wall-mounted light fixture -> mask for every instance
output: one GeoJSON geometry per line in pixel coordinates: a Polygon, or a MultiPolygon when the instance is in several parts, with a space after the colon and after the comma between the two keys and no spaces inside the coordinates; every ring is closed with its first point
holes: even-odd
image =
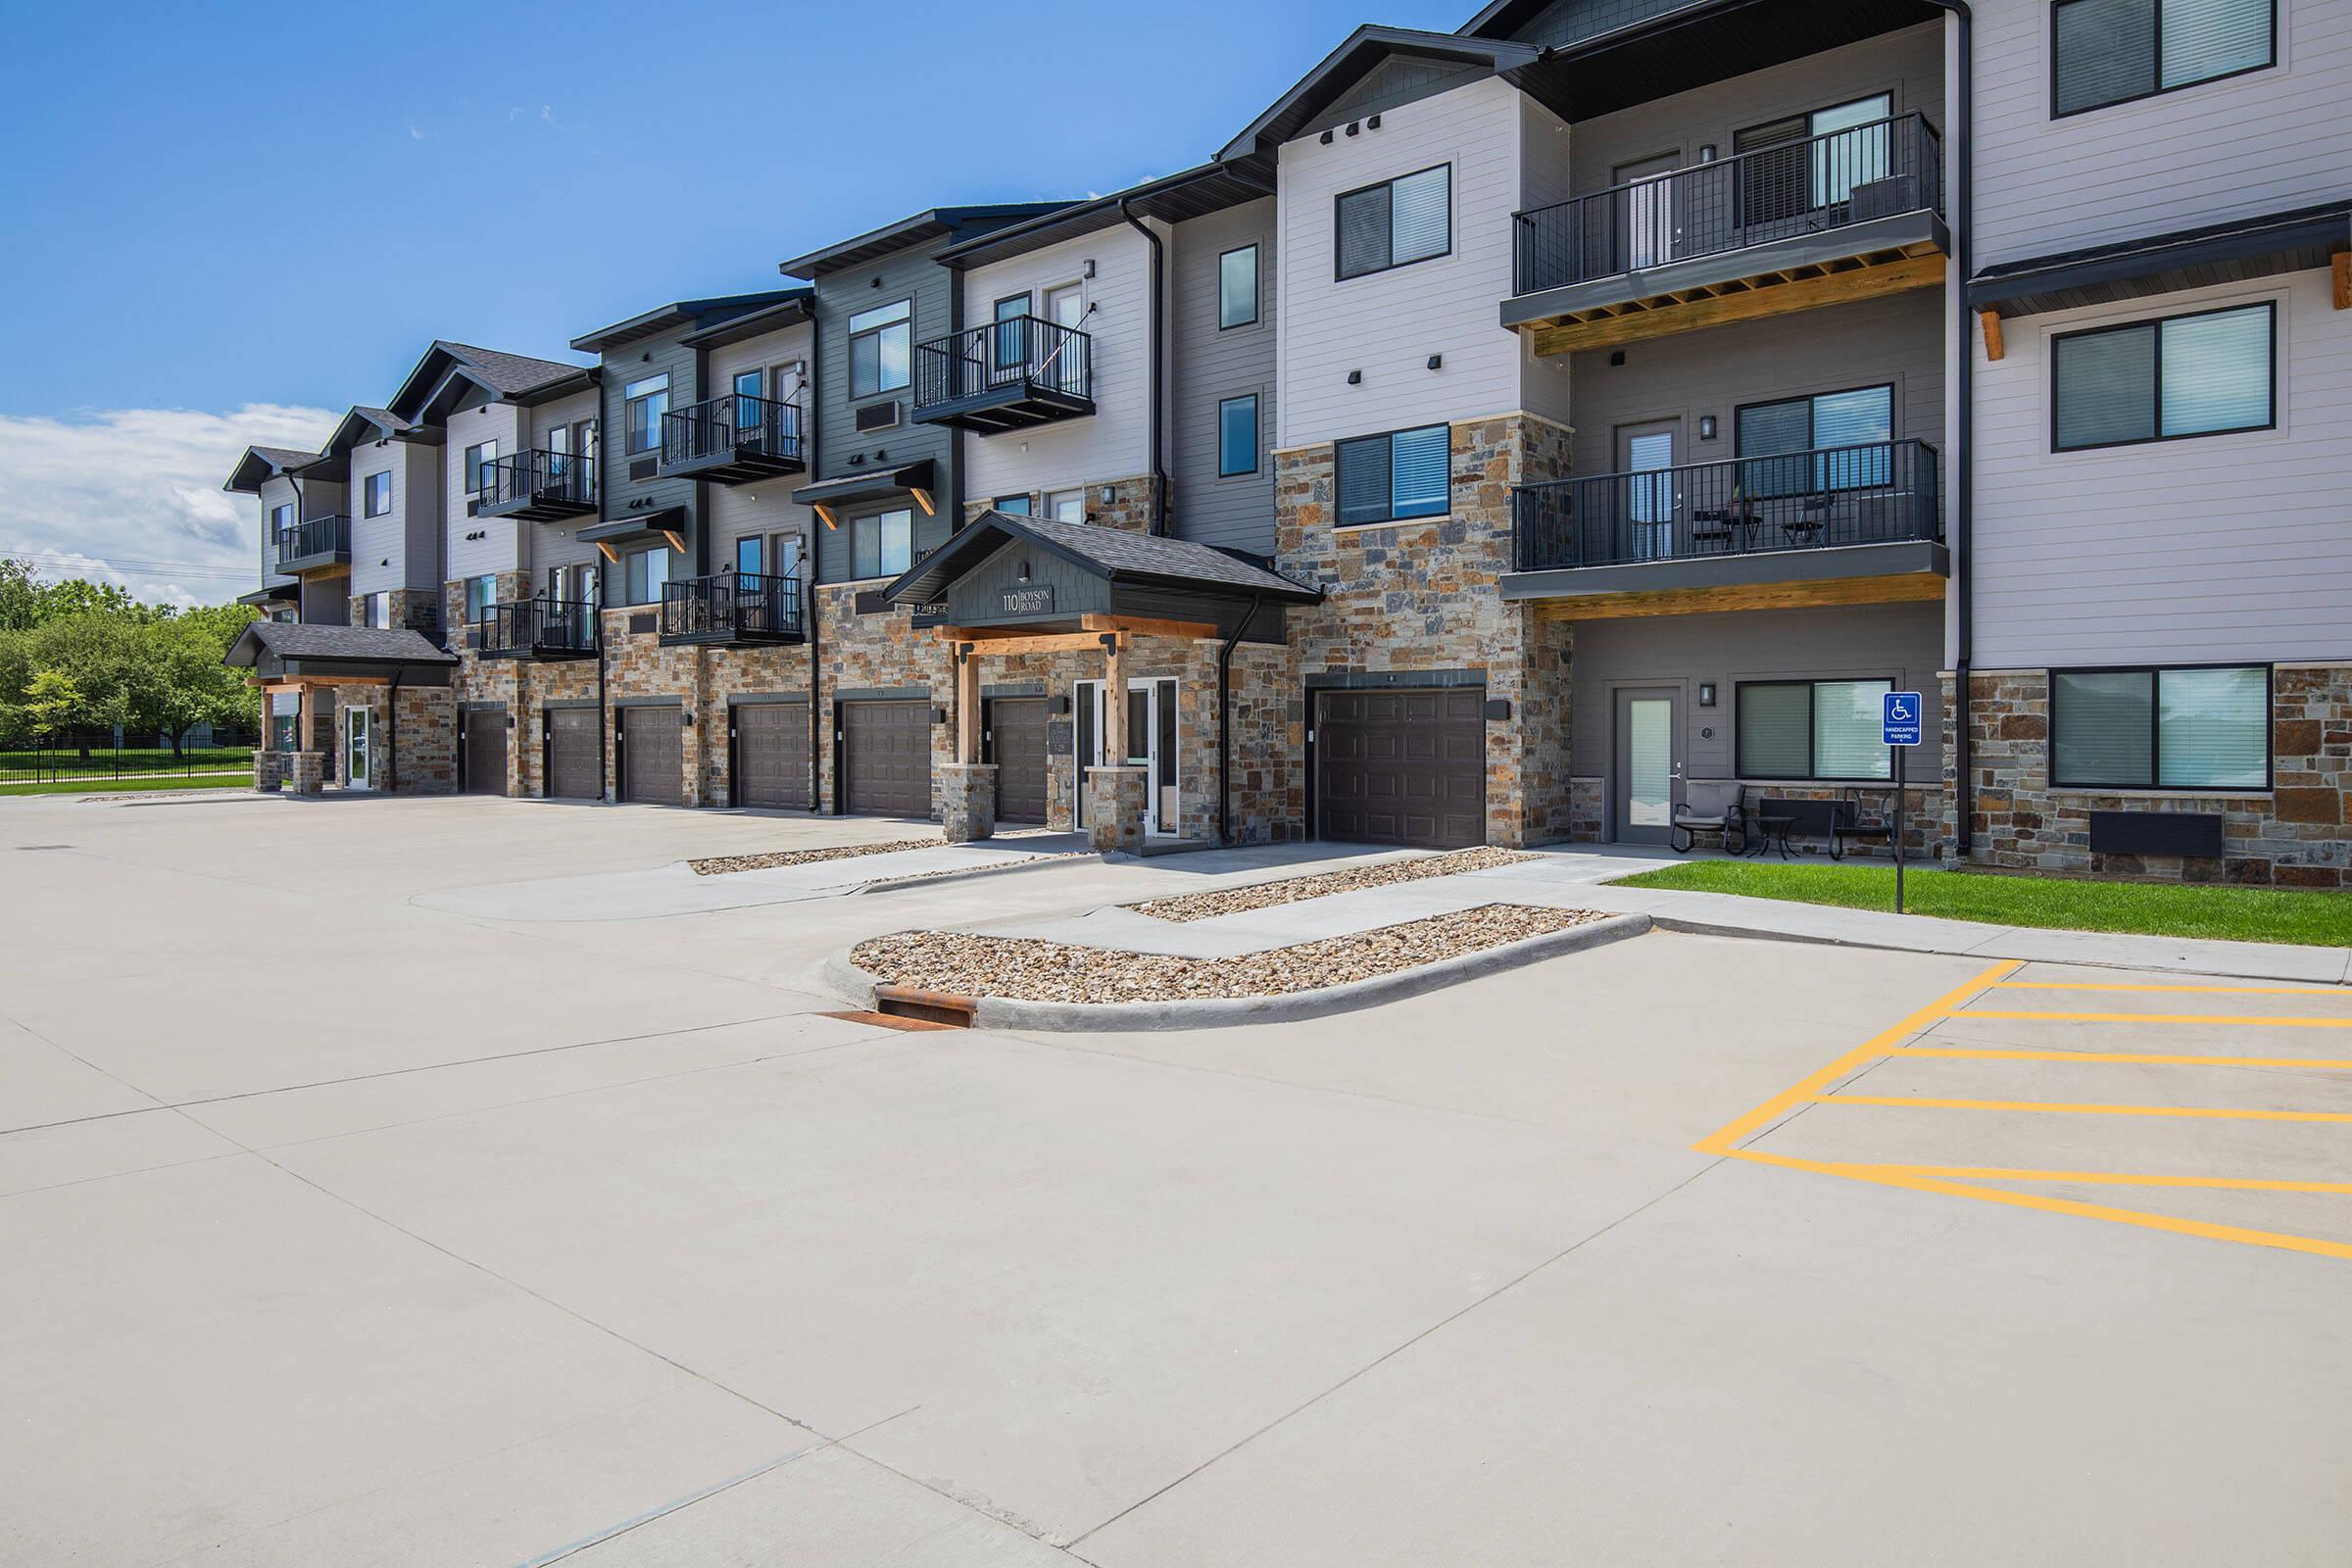
{"type": "Polygon", "coordinates": [[[1703,708],[1715,708],[1717,701],[1717,685],[1712,682],[1701,682],[1698,689],[1698,705],[1703,708]]]}
{"type": "Polygon", "coordinates": [[[1427,357],[1426,368],[1433,371],[1441,369],[1443,366],[1443,354],[1433,354],[1427,357]]]}
{"type": "Polygon", "coordinates": [[[1713,415],[1703,415],[1699,422],[1699,437],[1704,440],[1717,440],[1719,428],[1718,417],[1713,415]]]}
{"type": "Polygon", "coordinates": [[[1117,491],[1115,485],[1103,485],[1101,490],[1101,501],[1106,505],[1115,504],[1117,497],[1117,491]]]}
{"type": "Polygon", "coordinates": [[[1082,276],[1087,279],[1093,279],[1097,276],[1096,262],[1093,258],[1084,260],[1082,276]]]}
{"type": "Polygon", "coordinates": [[[1382,117],[1376,114],[1369,117],[1365,122],[1367,128],[1376,130],[1382,126],[1382,117]]]}
{"type": "Polygon", "coordinates": [[[1350,137],[1358,135],[1361,129],[1360,122],[1350,122],[1346,127],[1346,134],[1350,137]]]}
{"type": "Polygon", "coordinates": [[[1348,374],[1347,381],[1348,385],[1360,385],[1362,380],[1362,373],[1360,369],[1351,369],[1348,374]]]}
{"type": "Polygon", "coordinates": [[[1717,144],[1702,144],[1699,150],[1699,162],[1704,163],[1710,163],[1717,160],[1718,150],[1717,144]]]}

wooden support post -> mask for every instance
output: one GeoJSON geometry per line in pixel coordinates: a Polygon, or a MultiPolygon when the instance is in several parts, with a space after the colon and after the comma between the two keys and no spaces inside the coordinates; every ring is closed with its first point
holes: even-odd
{"type": "Polygon", "coordinates": [[[2331,258],[2332,279],[2332,304],[2335,311],[2352,310],[2352,252],[2338,252],[2331,258]]]}
{"type": "Polygon", "coordinates": [[[1999,362],[2004,358],[2005,350],[2001,318],[1997,311],[1986,310],[1980,313],[1980,319],[1987,360],[1993,362],[1999,362]]]}
{"type": "Polygon", "coordinates": [[[1105,764],[1113,768],[1126,766],[1129,756],[1128,710],[1124,634],[1113,632],[1102,636],[1105,652],[1103,745],[1105,764]]]}
{"type": "Polygon", "coordinates": [[[955,654],[956,664],[956,750],[958,762],[968,764],[980,761],[980,719],[981,706],[978,657],[974,647],[967,643],[957,645],[955,654]]]}

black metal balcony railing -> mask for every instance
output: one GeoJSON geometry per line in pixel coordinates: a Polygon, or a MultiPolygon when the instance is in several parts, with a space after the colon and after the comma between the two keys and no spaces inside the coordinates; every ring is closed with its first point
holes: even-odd
{"type": "Polygon", "coordinates": [[[1683,466],[1583,477],[1513,487],[1513,569],[1525,571],[1623,564],[1942,538],[1936,448],[1909,438],[1683,466]]]}
{"type": "Polygon", "coordinates": [[[519,508],[546,506],[559,508],[567,513],[593,510],[596,504],[595,463],[585,456],[534,449],[496,458],[489,467],[477,510],[494,515],[519,508]]]}
{"type": "Polygon", "coordinates": [[[775,400],[741,392],[722,395],[663,415],[662,463],[666,466],[694,464],[707,460],[762,457],[779,464],[797,465],[803,462],[802,410],[797,402],[775,400]]]}
{"type": "Polygon", "coordinates": [[[1940,135],[1920,112],[1915,113],[1757,149],[1515,215],[1515,293],[1522,295],[1815,233],[1910,211],[1943,211],[1940,135]]]}
{"type": "Polygon", "coordinates": [[[1022,394],[1042,392],[1066,398],[1092,400],[1090,334],[1041,318],[1023,316],[1004,318],[915,346],[915,405],[918,416],[927,407],[992,393],[1022,394]]]}
{"type": "Polygon", "coordinates": [[[279,570],[290,569],[298,563],[326,561],[338,556],[348,558],[351,546],[351,519],[345,514],[311,519],[296,524],[278,535],[277,560],[279,570]]]}
{"type": "Polygon", "coordinates": [[[476,619],[475,648],[483,657],[549,657],[583,656],[596,651],[596,607],[590,603],[537,598],[493,605],[476,619]]]}
{"type": "Polygon", "coordinates": [[[802,606],[799,576],[727,571],[706,576],[664,583],[659,635],[675,641],[791,640],[802,636],[802,606]]]}

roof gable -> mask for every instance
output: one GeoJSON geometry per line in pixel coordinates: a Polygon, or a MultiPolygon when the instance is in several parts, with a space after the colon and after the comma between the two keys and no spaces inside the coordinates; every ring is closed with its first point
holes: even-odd
{"type": "MultiPolygon", "coordinates": [[[[1222,162],[1270,151],[1309,130],[1392,60],[1402,59],[1437,67],[1440,91],[1500,72],[1532,64],[1542,53],[1536,47],[1516,42],[1366,24],[1353,33],[1240,133],[1217,155],[1222,162]]],[[[1430,94],[1418,88],[1399,101],[1430,94]]],[[[1371,95],[1383,89],[1374,84],[1371,95]]]]}

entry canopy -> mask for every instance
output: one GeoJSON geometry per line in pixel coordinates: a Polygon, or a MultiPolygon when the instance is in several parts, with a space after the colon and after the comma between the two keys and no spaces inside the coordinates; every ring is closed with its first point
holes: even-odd
{"type": "Polygon", "coordinates": [[[2336,265],[2352,246],[2352,202],[2340,200],[2153,236],[2015,261],[1984,269],[1967,285],[1970,309],[2016,317],[2152,296],[2223,282],[2236,282],[2336,265]]]}
{"type": "Polygon", "coordinates": [[[927,514],[934,510],[937,486],[934,461],[927,459],[908,464],[880,466],[803,486],[791,496],[796,504],[818,509],[829,526],[833,525],[832,509],[910,495],[918,497],[927,514]]]}
{"type": "Polygon", "coordinates": [[[1249,619],[1250,608],[1315,604],[1322,594],[1245,557],[1197,543],[1106,527],[1021,516],[991,511],[982,514],[882,591],[888,602],[930,607],[946,623],[960,627],[1025,627],[1041,632],[1084,626],[1088,617],[1118,616],[1217,627],[1226,634],[1249,619]]]}
{"type": "Polygon", "coordinates": [[[222,659],[226,665],[251,668],[262,684],[333,684],[337,681],[381,682],[397,678],[403,685],[445,686],[457,659],[415,630],[287,623],[260,620],[249,623],[222,659]]]}
{"type": "Polygon", "coordinates": [[[239,596],[235,602],[241,605],[266,610],[277,605],[299,605],[301,586],[298,580],[290,577],[269,579],[261,589],[239,596]]]}

